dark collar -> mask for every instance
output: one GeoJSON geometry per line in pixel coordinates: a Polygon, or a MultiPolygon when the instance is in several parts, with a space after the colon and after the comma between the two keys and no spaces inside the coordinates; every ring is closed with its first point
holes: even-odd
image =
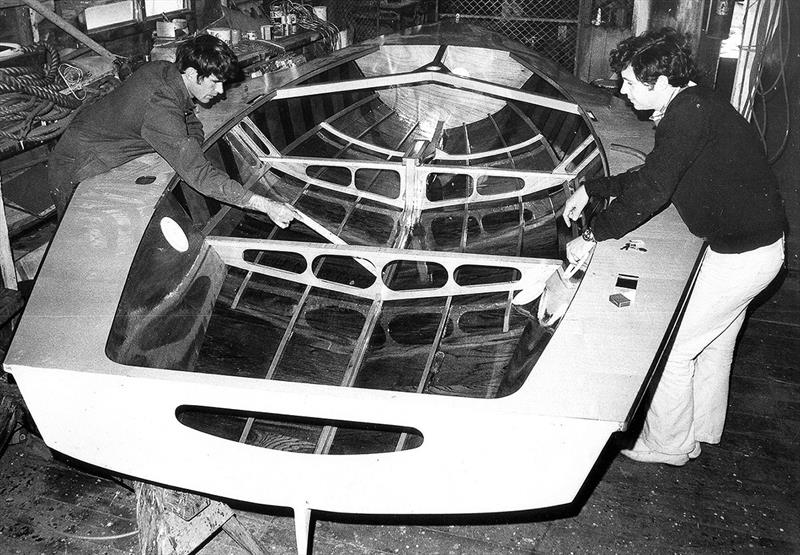
{"type": "Polygon", "coordinates": [[[174,63],[169,63],[165,71],[165,79],[168,84],[175,92],[180,100],[182,106],[185,113],[189,113],[194,112],[196,106],[183,81],[182,75],[174,63]]]}

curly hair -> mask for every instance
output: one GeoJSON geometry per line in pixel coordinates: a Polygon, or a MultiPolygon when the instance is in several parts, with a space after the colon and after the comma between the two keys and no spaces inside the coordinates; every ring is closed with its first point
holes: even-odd
{"type": "Polygon", "coordinates": [[[637,36],[626,39],[620,42],[615,49],[610,52],[610,64],[613,70],[619,73],[630,65],[636,77],[643,83],[653,86],[661,75],[667,76],[671,86],[682,87],[695,77],[696,68],[686,36],[671,28],[664,28],[657,31],[649,31],[637,36]]]}
{"type": "Polygon", "coordinates": [[[225,42],[214,36],[205,34],[199,35],[184,42],[177,48],[175,62],[182,73],[190,67],[196,68],[198,74],[198,78],[207,77],[212,75],[223,81],[234,79],[238,71],[237,59],[235,53],[225,42]]]}

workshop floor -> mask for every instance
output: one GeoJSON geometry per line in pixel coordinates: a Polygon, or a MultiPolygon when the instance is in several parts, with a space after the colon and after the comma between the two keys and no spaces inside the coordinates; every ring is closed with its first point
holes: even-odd
{"type": "MultiPolygon", "coordinates": [[[[722,444],[703,447],[703,456],[682,468],[636,463],[618,455],[614,444],[608,447],[576,503],[559,511],[531,512],[493,517],[443,518],[434,521],[353,519],[321,514],[315,522],[313,552],[319,554],[421,553],[426,554],[584,553],[718,553],[741,552],[800,553],[800,398],[800,275],[784,276],[781,286],[754,310],[741,338],[734,365],[729,417],[722,444]]],[[[0,553],[44,554],[116,554],[137,552],[135,495],[123,485],[58,457],[53,460],[40,442],[31,439],[9,446],[0,459],[0,553]]],[[[295,553],[292,514],[278,510],[263,514],[240,510],[237,516],[269,553],[295,553]]],[[[221,532],[198,550],[201,555],[244,553],[228,536],[221,532]]]]}

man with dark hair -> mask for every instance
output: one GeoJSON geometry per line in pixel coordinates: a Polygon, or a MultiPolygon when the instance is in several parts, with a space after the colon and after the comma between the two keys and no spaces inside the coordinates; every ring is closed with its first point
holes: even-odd
{"type": "Polygon", "coordinates": [[[237,60],[234,53],[227,44],[211,35],[201,35],[180,44],[176,51],[175,65],[182,74],[190,68],[194,68],[200,77],[214,76],[224,81],[232,80],[236,77],[237,69],[237,60]]]}
{"type": "Polygon", "coordinates": [[[671,202],[691,232],[706,241],[708,247],[667,362],[652,397],[641,434],[632,448],[621,452],[633,460],[681,466],[700,455],[700,442],[715,444],[720,441],[726,416],[730,371],[735,342],[751,300],[769,285],[783,265],[786,218],[775,176],[768,163],[756,132],[731,104],[693,81],[694,64],[684,38],[669,28],[626,39],[611,54],[611,65],[623,80],[621,90],[638,110],[654,110],[652,119],[656,122],[655,146],[637,171],[585,181],[566,202],[563,216],[567,223],[578,218],[591,196],[615,198],[606,210],[595,216],[586,231],[567,245],[567,258],[575,263],[590,253],[596,241],[623,237],[671,202]]]}
{"type": "Polygon", "coordinates": [[[176,52],[176,62],[158,61],[146,63],[119,87],[78,113],[63,134],[49,158],[49,185],[60,220],[78,183],[119,166],[144,154],[156,152],[166,160],[189,186],[203,194],[228,204],[265,213],[280,227],[286,227],[293,218],[293,211],[286,205],[248,191],[224,172],[214,167],[205,157],[201,147],[204,137],[202,125],[196,116],[194,102],[207,103],[223,91],[223,82],[236,74],[236,55],[224,42],[210,35],[200,35],[181,44],[176,52]]]}

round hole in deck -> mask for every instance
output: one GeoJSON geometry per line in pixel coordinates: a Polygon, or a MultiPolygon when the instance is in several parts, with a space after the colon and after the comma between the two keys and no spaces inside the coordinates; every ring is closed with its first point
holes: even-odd
{"type": "Polygon", "coordinates": [[[188,239],[186,235],[178,223],[170,217],[163,217],[160,222],[160,226],[163,234],[168,243],[177,251],[182,253],[187,251],[189,246],[188,239]]]}

